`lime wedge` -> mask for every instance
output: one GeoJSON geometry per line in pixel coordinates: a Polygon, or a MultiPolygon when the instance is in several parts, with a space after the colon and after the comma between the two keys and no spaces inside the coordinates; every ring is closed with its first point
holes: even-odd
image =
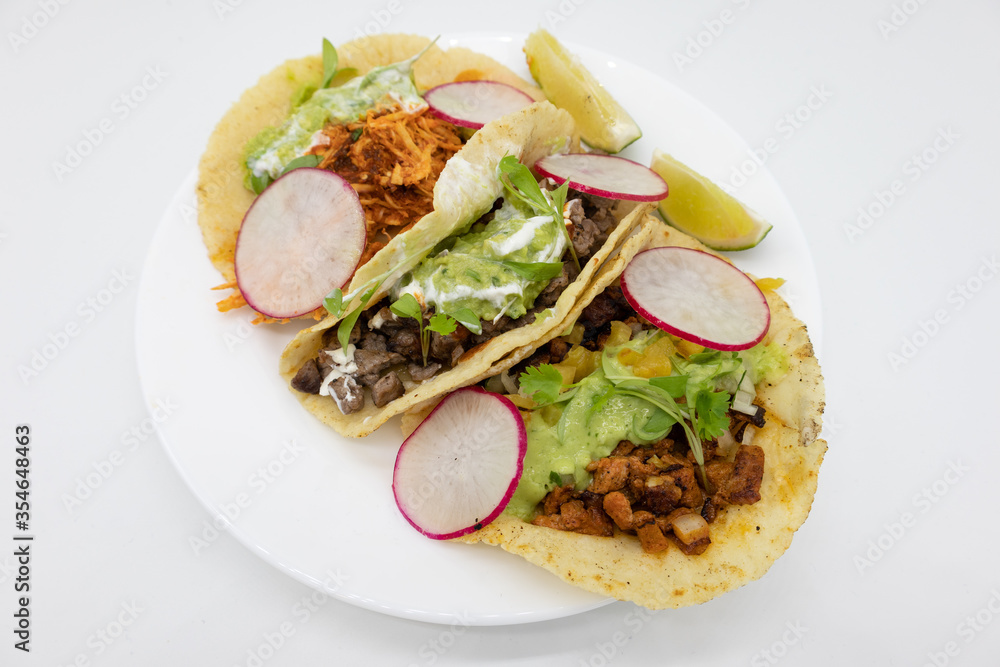
{"type": "Polygon", "coordinates": [[[719,186],[662,151],[655,150],[650,167],[668,182],[669,195],[659,203],[659,211],[668,223],[685,233],[694,237],[712,249],[726,251],[741,250],[755,247],[773,227],[758,215],[723,190],[719,186]]]}
{"type": "Polygon", "coordinates": [[[568,52],[547,30],[539,29],[528,36],[524,48],[530,73],[537,82],[546,96],[554,105],[567,111],[573,118],[580,132],[581,138],[591,147],[610,153],[617,153],[642,136],[641,130],[625,110],[603,87],[572,53],[568,52]]]}

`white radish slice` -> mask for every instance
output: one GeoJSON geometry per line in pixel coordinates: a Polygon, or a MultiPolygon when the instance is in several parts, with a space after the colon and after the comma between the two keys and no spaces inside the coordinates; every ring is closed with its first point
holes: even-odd
{"type": "Polygon", "coordinates": [[[238,286],[247,303],[256,311],[268,317],[279,319],[298,317],[320,308],[327,293],[344,285],[356,269],[366,244],[365,215],[356,192],[347,181],[331,171],[312,168],[298,168],[277,179],[255,199],[243,219],[235,249],[235,272],[238,286]]]}
{"type": "Polygon", "coordinates": [[[398,452],[393,473],[393,491],[397,505],[407,521],[423,534],[433,539],[449,539],[475,531],[492,522],[505,508],[516,488],[522,472],[527,440],[524,423],[516,407],[506,398],[477,387],[467,387],[456,391],[445,397],[404,442],[398,452]]]}
{"type": "Polygon", "coordinates": [[[730,351],[750,348],[762,340],[770,325],[770,309],[761,291],[749,276],[719,257],[699,250],[680,247],[658,247],[641,252],[633,258],[622,273],[620,282],[624,297],[640,315],[663,330],[711,349],[730,351]]]}
{"type": "Polygon", "coordinates": [[[493,81],[480,80],[448,83],[437,86],[428,91],[423,97],[435,115],[457,126],[479,129],[492,120],[530,105],[535,101],[524,92],[507,84],[493,81]]]}
{"type": "Polygon", "coordinates": [[[546,156],[537,161],[534,166],[539,173],[560,183],[568,181],[570,187],[578,191],[612,199],[639,201],[660,201],[668,196],[668,187],[663,178],[646,166],[618,156],[590,153],[566,153],[546,156]]]}

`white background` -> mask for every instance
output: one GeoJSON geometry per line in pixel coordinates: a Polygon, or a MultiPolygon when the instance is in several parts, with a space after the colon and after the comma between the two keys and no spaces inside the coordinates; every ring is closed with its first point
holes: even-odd
{"type": "Polygon", "coordinates": [[[0,508],[0,607],[0,665],[292,665],[325,664],[421,665],[784,664],[994,665],[1000,650],[1000,584],[996,506],[998,371],[997,189],[1000,140],[1000,6],[984,0],[809,3],[775,0],[680,2],[507,2],[501,3],[399,2],[70,2],[15,1],[0,7],[0,88],[3,92],[0,175],[0,300],[3,358],[0,368],[0,508]],[[337,44],[374,29],[431,35],[479,30],[525,33],[541,25],[567,41],[590,45],[653,71],[712,108],[755,149],[776,138],[766,165],[786,194],[808,239],[822,298],[822,362],[827,389],[826,437],[830,446],[812,513],[787,553],[763,579],[698,608],[647,614],[623,602],[570,618],[519,626],[479,627],[435,625],[385,616],[320,596],[260,559],[225,533],[200,554],[189,543],[210,518],[182,481],[154,436],[127,448],[124,436],[150,419],[137,374],[133,331],[140,271],[157,224],[181,182],[193,169],[215,123],[242,91],[284,59],[315,52],[322,36],[337,44]],[[14,651],[15,565],[13,552],[14,427],[25,422],[32,427],[32,652],[14,651]],[[112,131],[68,174],[55,166],[107,117],[112,131]],[[152,71],[161,79],[126,116],[115,103],[152,71]],[[35,376],[23,374],[36,352],[61,339],[65,344],[35,376]],[[108,472],[81,503],[66,503],[88,474],[108,472]],[[798,112],[801,120],[791,134],[784,118],[798,112]]]}

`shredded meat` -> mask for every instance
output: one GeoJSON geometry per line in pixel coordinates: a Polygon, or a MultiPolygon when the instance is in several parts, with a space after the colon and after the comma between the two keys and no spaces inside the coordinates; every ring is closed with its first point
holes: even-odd
{"type": "Polygon", "coordinates": [[[433,209],[433,188],[448,159],[462,148],[462,140],[454,126],[425,111],[413,114],[400,110],[372,109],[363,120],[343,125],[329,124],[323,131],[330,144],[319,146],[315,150],[323,157],[318,167],[331,169],[350,182],[358,193],[365,212],[369,243],[360,262],[365,262],[392,237],[405,230],[433,209]]]}

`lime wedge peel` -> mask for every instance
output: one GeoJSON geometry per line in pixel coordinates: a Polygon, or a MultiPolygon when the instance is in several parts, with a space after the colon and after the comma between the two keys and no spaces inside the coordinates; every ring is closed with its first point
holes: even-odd
{"type": "Polygon", "coordinates": [[[617,153],[641,137],[642,131],[631,117],[580,61],[546,30],[539,29],[529,35],[524,46],[529,71],[549,100],[556,106],[565,110],[573,117],[583,141],[593,148],[609,153],[617,153]]]}
{"type": "Polygon", "coordinates": [[[669,194],[658,206],[659,212],[667,222],[681,231],[697,239],[713,250],[730,251],[749,249],[759,244],[773,227],[756,213],[727,193],[715,183],[662,151],[655,150],[650,167],[663,177],[669,187],[669,194]]]}

